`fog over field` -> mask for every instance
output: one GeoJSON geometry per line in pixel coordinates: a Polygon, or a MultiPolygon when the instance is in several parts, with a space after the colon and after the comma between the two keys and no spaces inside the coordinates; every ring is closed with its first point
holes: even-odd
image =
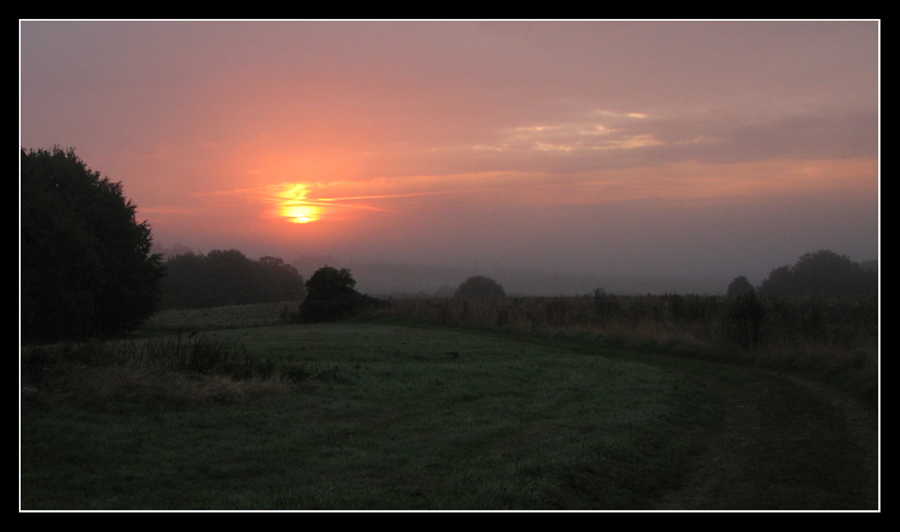
{"type": "Polygon", "coordinates": [[[303,257],[335,259],[333,266],[352,269],[362,291],[374,293],[433,291],[476,273],[495,277],[510,293],[575,294],[601,287],[622,293],[677,292],[723,293],[729,279],[742,275],[757,284],[774,268],[795,262],[802,254],[826,248],[859,261],[879,258],[880,22],[874,21],[24,21],[20,22],[20,145],[25,148],[71,147],[92,169],[121,183],[162,248],[238,249],[249,257],[276,256],[300,266],[303,257]]]}
{"type": "MultiPolygon", "coordinates": [[[[360,290],[367,293],[396,297],[451,296],[461,281],[475,275],[486,275],[500,283],[510,295],[585,295],[598,288],[619,294],[637,294],[675,292],[679,293],[724,294],[731,279],[710,277],[696,278],[614,276],[595,272],[571,273],[530,271],[519,269],[504,269],[495,265],[479,268],[426,266],[378,263],[351,263],[346,266],[351,270],[360,290]]],[[[342,264],[331,257],[305,257],[295,262],[306,279],[316,270],[315,264],[342,264]]]]}

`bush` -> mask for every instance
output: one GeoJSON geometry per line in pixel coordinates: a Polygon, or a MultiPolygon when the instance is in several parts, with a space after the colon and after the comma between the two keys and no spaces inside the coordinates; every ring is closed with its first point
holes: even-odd
{"type": "Polygon", "coordinates": [[[463,299],[470,298],[502,298],[506,297],[505,291],[500,284],[489,278],[482,276],[473,276],[462,282],[455,292],[454,297],[463,299]]]}
{"type": "Polygon", "coordinates": [[[332,321],[351,317],[364,309],[379,306],[380,300],[361,294],[354,289],[356,282],[352,277],[350,270],[346,269],[338,270],[328,265],[316,271],[306,283],[308,295],[299,308],[298,321],[302,323],[332,321]]]}

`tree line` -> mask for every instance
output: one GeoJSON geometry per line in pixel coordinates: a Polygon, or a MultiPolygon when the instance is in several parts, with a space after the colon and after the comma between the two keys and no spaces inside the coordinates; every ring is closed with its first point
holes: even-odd
{"type": "Polygon", "coordinates": [[[802,255],[793,266],[786,265],[773,269],[757,288],[754,288],[744,276],[736,277],[728,287],[727,295],[731,297],[754,293],[763,297],[836,297],[843,298],[878,297],[878,283],[877,262],[873,261],[858,263],[851,260],[848,256],[839,254],[829,250],[820,250],[802,255]]]}
{"type": "Polygon", "coordinates": [[[879,294],[877,262],[873,261],[863,264],[856,263],[848,257],[829,250],[821,250],[802,255],[793,266],[786,265],[772,270],[756,289],[744,276],[736,277],[728,286],[726,301],[728,335],[745,349],[759,346],[777,325],[782,331],[799,332],[809,340],[828,337],[826,323],[831,323],[833,328],[865,329],[871,314],[864,309],[876,308],[879,294]],[[822,317],[839,307],[842,319],[822,317]],[[822,300],[844,301],[843,307],[826,304],[822,300]],[[834,325],[840,322],[842,327],[834,325]]]}
{"type": "Polygon", "coordinates": [[[257,260],[252,260],[239,251],[232,250],[214,250],[206,254],[191,252],[171,257],[164,263],[166,274],[162,282],[161,307],[188,309],[205,308],[221,306],[301,300],[307,295],[303,278],[293,266],[276,257],[265,256],[257,260]]]}

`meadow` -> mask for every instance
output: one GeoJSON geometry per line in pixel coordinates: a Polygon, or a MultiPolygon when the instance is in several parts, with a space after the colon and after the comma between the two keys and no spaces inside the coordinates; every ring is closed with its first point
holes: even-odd
{"type": "MultiPolygon", "coordinates": [[[[833,387],[796,363],[782,369],[744,359],[726,360],[694,343],[574,327],[567,320],[519,331],[515,312],[484,308],[424,301],[395,306],[359,320],[328,324],[290,324],[294,303],[157,313],[133,338],[29,348],[22,353],[20,508],[26,510],[499,510],[874,509],[878,508],[877,415],[862,395],[833,387]],[[486,321],[449,323],[456,317],[486,321]],[[422,319],[427,309],[441,319],[422,319]]],[[[532,307],[559,315],[555,300],[531,300],[532,307]]]]}
{"type": "Polygon", "coordinates": [[[593,294],[571,297],[511,297],[498,299],[460,300],[451,298],[399,300],[378,313],[379,317],[400,322],[498,332],[532,340],[544,337],[567,338],[599,348],[674,355],[683,358],[695,358],[796,372],[841,389],[875,408],[878,400],[879,310],[877,298],[728,298],[716,296],[669,294],[621,296],[596,289],[593,294]]]}

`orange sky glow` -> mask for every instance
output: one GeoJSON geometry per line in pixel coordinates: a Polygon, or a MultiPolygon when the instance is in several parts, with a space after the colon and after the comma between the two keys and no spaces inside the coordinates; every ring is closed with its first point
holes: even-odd
{"type": "Polygon", "coordinates": [[[793,262],[804,253],[828,248],[857,260],[877,259],[880,238],[879,95],[879,25],[878,21],[745,22],[621,22],[391,21],[155,22],[20,21],[20,143],[25,148],[72,147],[91,168],[121,183],[162,246],[185,245],[202,252],[235,248],[251,256],[331,255],[345,262],[374,262],[645,275],[748,277],[756,284],[770,269],[793,262]]]}

